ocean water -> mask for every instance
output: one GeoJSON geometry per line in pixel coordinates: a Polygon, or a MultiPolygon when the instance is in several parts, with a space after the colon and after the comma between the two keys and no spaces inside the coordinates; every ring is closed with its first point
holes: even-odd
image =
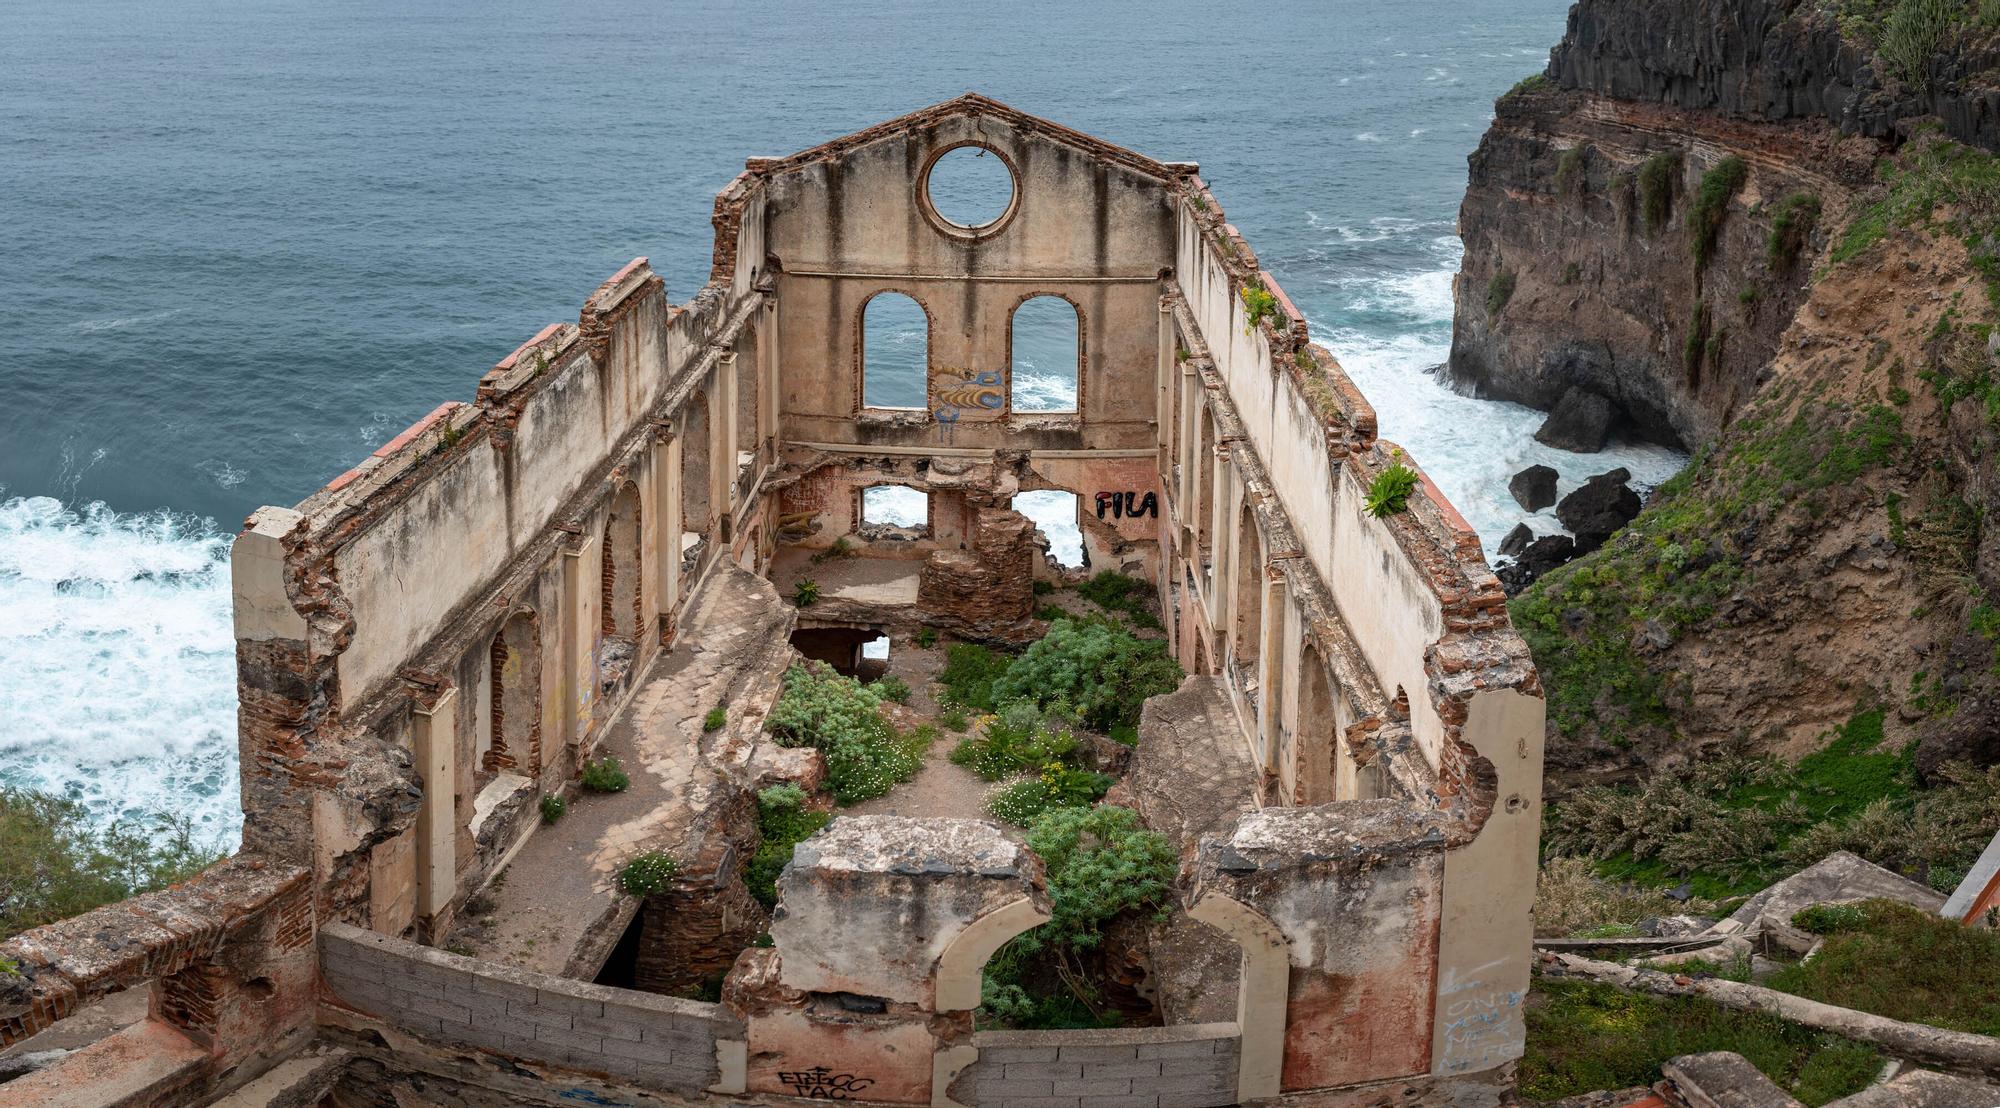
{"type": "MultiPolygon", "coordinates": [[[[1378,408],[1383,435],[1407,445],[1491,544],[1520,518],[1503,489],[1507,475],[1533,460],[1555,464],[1569,484],[1618,463],[1655,482],[1682,460],[1654,447],[1565,456],[1532,443],[1538,413],[1454,396],[1426,374],[1448,351],[1455,211],[1494,97],[1545,62],[1569,0],[1277,0],[1235,12],[1182,0],[954,4],[920,0],[616,3],[583,10],[549,1],[12,0],[0,7],[0,605],[0,782],[74,792],[105,819],[165,805],[193,815],[220,841],[237,834],[226,539],[258,503],[292,504],[444,399],[470,399],[478,374],[549,320],[573,319],[586,293],[635,254],[647,254],[679,300],[706,276],[712,198],[750,155],[781,155],[971,89],[1164,159],[1198,161],[1229,213],[1378,408]]],[[[1072,385],[1057,324],[1020,351],[1022,384],[1054,408],[1072,385]]]]}

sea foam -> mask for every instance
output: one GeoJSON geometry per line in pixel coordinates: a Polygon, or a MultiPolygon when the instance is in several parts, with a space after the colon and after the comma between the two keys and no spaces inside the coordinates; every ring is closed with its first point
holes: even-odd
{"type": "Polygon", "coordinates": [[[80,800],[99,824],[166,811],[190,819],[199,838],[232,848],[240,834],[233,650],[227,553],[230,540],[209,521],[166,512],[123,515],[98,502],[76,509],[47,496],[0,499],[0,749],[0,784],[61,794],[80,800]]]}

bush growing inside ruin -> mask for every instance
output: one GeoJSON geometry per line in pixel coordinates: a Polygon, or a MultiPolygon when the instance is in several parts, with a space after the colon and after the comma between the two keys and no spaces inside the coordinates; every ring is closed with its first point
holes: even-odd
{"type": "Polygon", "coordinates": [[[801,608],[809,607],[816,603],[820,597],[821,588],[818,582],[809,578],[802,578],[795,583],[792,600],[796,607],[801,608]]]}
{"type": "Polygon", "coordinates": [[[1102,618],[1084,620],[1062,619],[1054,621],[1047,635],[1030,646],[992,685],[992,698],[998,702],[1026,700],[1046,710],[1062,704],[1074,712],[1084,726],[1100,732],[1137,724],[1144,699],[1176,690],[1186,674],[1169,655],[1162,640],[1144,640],[1102,618]]]}
{"type": "Polygon", "coordinates": [[[1163,917],[1169,905],[1179,856],[1164,836],[1143,828],[1136,813],[1123,807],[1060,807],[1034,820],[1026,843],[1045,863],[1051,910],[1050,921],[1011,940],[990,960],[981,986],[984,1017],[1018,1027],[1100,1027],[1117,1022],[1116,1014],[1106,1008],[1093,980],[1091,953],[1101,944],[1105,926],[1128,913],[1163,917]]]}
{"type": "Polygon", "coordinates": [[[1073,733],[1065,726],[1060,712],[1046,713],[1032,702],[1018,701],[1008,704],[986,723],[979,734],[962,740],[951,754],[950,760],[971,770],[985,781],[996,781],[1052,762],[1077,764],[1079,745],[1073,733]]]}
{"type": "Polygon", "coordinates": [[[994,684],[1012,664],[1013,658],[980,645],[968,643],[953,643],[947,649],[945,666],[937,678],[944,690],[941,699],[944,704],[976,712],[991,712],[997,707],[993,691],[994,684]]]}
{"type": "Polygon", "coordinates": [[[919,629],[914,637],[915,644],[922,649],[931,649],[937,645],[939,638],[939,634],[935,627],[926,626],[919,629]]]}
{"type": "Polygon", "coordinates": [[[723,706],[718,706],[709,710],[704,717],[703,726],[704,732],[712,732],[722,729],[727,723],[727,711],[723,706]]]}
{"type": "Polygon", "coordinates": [[[622,791],[630,785],[630,779],[615,756],[608,756],[587,762],[580,778],[581,785],[592,792],[613,793],[622,791]]]}
{"type": "Polygon", "coordinates": [[[831,819],[830,813],[815,811],[807,807],[807,794],[794,783],[763,788],[757,795],[760,844],[745,866],[744,881],[750,892],[767,908],[774,907],[777,899],[775,882],[792,855],[795,846],[825,826],[831,819]]]}
{"type": "Polygon", "coordinates": [[[217,861],[223,854],[196,839],[193,824],[187,817],[164,813],[118,820],[107,828],[95,828],[82,804],[67,798],[11,788],[0,788],[0,939],[189,878],[217,861]]]}
{"type": "Polygon", "coordinates": [[[906,703],[913,692],[905,680],[895,675],[888,675],[877,680],[871,684],[879,695],[888,700],[898,703],[906,703]]]}
{"type": "Polygon", "coordinates": [[[1113,571],[1103,571],[1076,587],[1076,592],[1107,611],[1124,613],[1141,629],[1159,630],[1163,626],[1152,610],[1156,591],[1150,581],[1113,571]]]}
{"type": "Polygon", "coordinates": [[[1380,519],[1406,510],[1409,498],[1417,488],[1418,478],[1416,471],[1400,461],[1402,454],[1398,451],[1394,462],[1373,478],[1367,494],[1365,507],[1371,516],[1380,519]]]}
{"type": "Polygon", "coordinates": [[[883,794],[896,784],[914,775],[921,766],[925,735],[900,736],[879,711],[882,694],[855,679],[841,676],[821,661],[790,667],[783,677],[784,690],[765,721],[781,746],[811,746],[826,755],[826,788],[845,806],[883,794]]]}
{"type": "Polygon", "coordinates": [[[619,873],[619,885],[626,894],[637,896],[648,896],[664,890],[678,871],[679,865],[677,859],[661,851],[648,851],[633,858],[619,873]]]}
{"type": "Polygon", "coordinates": [[[547,794],[540,798],[539,809],[542,823],[552,825],[559,821],[566,813],[566,802],[562,797],[554,794],[547,794]]]}
{"type": "Polygon", "coordinates": [[[986,811],[997,819],[1023,827],[1029,827],[1042,816],[1057,809],[1087,807],[1102,798],[1115,781],[1114,777],[1053,760],[1043,766],[1038,774],[1015,781],[997,789],[986,799],[986,811]]]}
{"type": "Polygon", "coordinates": [[[1259,323],[1275,315],[1277,310],[1277,298],[1259,283],[1246,285],[1238,291],[1246,309],[1247,318],[1245,334],[1253,333],[1259,323]]]}

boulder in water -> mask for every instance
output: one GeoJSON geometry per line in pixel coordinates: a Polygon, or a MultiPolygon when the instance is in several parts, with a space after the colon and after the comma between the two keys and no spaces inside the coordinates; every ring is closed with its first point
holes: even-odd
{"type": "Polygon", "coordinates": [[[1514,563],[1498,571],[1497,575],[1506,594],[1510,596],[1520,593],[1542,575],[1573,559],[1576,555],[1575,542],[1569,536],[1551,535],[1534,540],[1517,556],[1514,563]]]}
{"type": "Polygon", "coordinates": [[[1534,540],[1534,532],[1524,523],[1516,526],[1504,537],[1497,549],[1497,553],[1504,557],[1517,558],[1534,540]]]}
{"type": "Polygon", "coordinates": [[[1520,471],[1509,480],[1509,491],[1525,511],[1536,512],[1555,504],[1557,499],[1556,493],[1557,471],[1551,467],[1537,464],[1520,471]]]}
{"type": "Polygon", "coordinates": [[[1610,401],[1600,394],[1573,386],[1562,397],[1534,436],[1536,440],[1548,446],[1579,453],[1595,453],[1603,449],[1616,413],[1610,401]]]}
{"type": "Polygon", "coordinates": [[[1595,550],[1615,532],[1636,517],[1641,509],[1640,499],[1628,486],[1630,472],[1622,467],[1590,478],[1583,487],[1562,498],[1556,509],[1558,519],[1574,534],[1578,555],[1595,550]]]}

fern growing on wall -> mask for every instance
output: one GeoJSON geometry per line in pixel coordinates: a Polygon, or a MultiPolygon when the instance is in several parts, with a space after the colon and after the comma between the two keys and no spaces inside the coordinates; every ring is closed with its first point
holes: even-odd
{"type": "Polygon", "coordinates": [[[1395,460],[1371,481],[1366,500],[1366,509],[1371,516],[1382,518],[1407,510],[1408,502],[1418,483],[1417,471],[1401,462],[1402,454],[1399,449],[1394,456],[1395,460]]]}

